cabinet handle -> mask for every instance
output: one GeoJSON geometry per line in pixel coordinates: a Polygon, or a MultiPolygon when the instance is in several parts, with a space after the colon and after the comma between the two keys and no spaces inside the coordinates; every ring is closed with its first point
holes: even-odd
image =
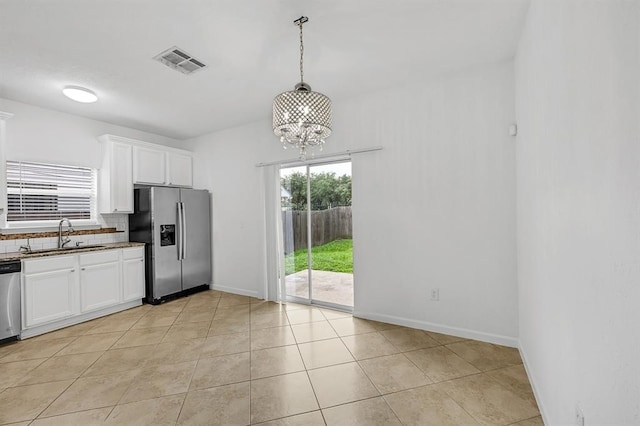
{"type": "Polygon", "coordinates": [[[75,269],[71,269],[70,272],[75,272],[75,269]]]}
{"type": "Polygon", "coordinates": [[[140,262],[144,262],[144,259],[140,259],[140,262]]]}
{"type": "Polygon", "coordinates": [[[117,212],[119,210],[116,208],[115,207],[114,212],[117,212]]]}
{"type": "Polygon", "coordinates": [[[86,269],[84,267],[80,269],[83,271],[86,269]]]}

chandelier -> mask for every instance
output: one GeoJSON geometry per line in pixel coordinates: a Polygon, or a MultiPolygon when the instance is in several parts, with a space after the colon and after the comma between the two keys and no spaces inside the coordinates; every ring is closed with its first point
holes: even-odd
{"type": "Polygon", "coordinates": [[[299,149],[300,159],[305,160],[309,149],[318,146],[321,151],[326,139],[331,133],[331,100],[321,93],[312,91],[310,86],[304,82],[303,63],[304,46],[303,41],[303,24],[308,22],[308,18],[303,16],[293,22],[300,28],[300,82],[296,84],[294,90],[281,93],[273,100],[273,130],[275,135],[279,137],[284,149],[289,145],[299,149]]]}

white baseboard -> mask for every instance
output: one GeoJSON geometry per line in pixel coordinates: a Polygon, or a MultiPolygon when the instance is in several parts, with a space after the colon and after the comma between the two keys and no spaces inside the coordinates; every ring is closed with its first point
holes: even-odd
{"type": "Polygon", "coordinates": [[[20,339],[25,339],[73,325],[108,315],[142,305],[142,299],[137,299],[132,301],[126,302],[113,306],[84,314],[80,314],[75,316],[22,330],[20,337],[20,339]]]}
{"type": "Polygon", "coordinates": [[[518,348],[519,343],[517,338],[507,336],[499,335],[473,330],[448,326],[434,323],[389,315],[364,312],[358,311],[354,311],[352,316],[367,319],[414,328],[476,340],[516,348],[518,348]]]}
{"type": "Polygon", "coordinates": [[[520,343],[518,350],[523,361],[524,367],[528,378],[532,388],[536,402],[542,418],[544,424],[547,425],[551,424],[546,414],[546,410],[543,403],[537,387],[531,370],[528,363],[525,351],[520,343]]]}
{"type": "Polygon", "coordinates": [[[215,284],[211,284],[210,288],[214,290],[235,294],[263,299],[262,298],[258,291],[242,289],[234,287],[227,286],[215,284]]]}

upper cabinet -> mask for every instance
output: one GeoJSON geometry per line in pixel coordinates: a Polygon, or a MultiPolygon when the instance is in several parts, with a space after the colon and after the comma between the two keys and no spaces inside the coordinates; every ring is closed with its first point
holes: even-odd
{"type": "Polygon", "coordinates": [[[161,185],[187,187],[192,187],[192,154],[186,151],[182,151],[165,149],[164,150],[152,148],[145,146],[133,146],[133,168],[134,184],[161,185]]]}
{"type": "Polygon", "coordinates": [[[171,186],[192,187],[192,156],[180,153],[172,152],[168,152],[166,156],[166,176],[167,184],[171,186]]]}
{"type": "Polygon", "coordinates": [[[166,155],[164,151],[140,146],[133,146],[133,169],[134,183],[141,184],[164,185],[166,181],[165,164],[165,159],[166,155]]]}
{"type": "Polygon", "coordinates": [[[103,144],[103,160],[99,175],[99,213],[133,213],[133,184],[188,187],[192,187],[192,153],[187,151],[113,135],[103,135],[98,138],[103,144]]]}
{"type": "Polygon", "coordinates": [[[98,193],[99,197],[99,209],[100,213],[133,213],[133,194],[132,159],[132,146],[128,144],[119,142],[112,140],[103,140],[103,158],[102,165],[99,172],[98,193]]]}

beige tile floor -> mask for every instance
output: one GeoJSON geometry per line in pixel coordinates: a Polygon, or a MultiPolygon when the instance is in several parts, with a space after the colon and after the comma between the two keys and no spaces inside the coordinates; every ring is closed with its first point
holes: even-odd
{"type": "Polygon", "coordinates": [[[519,355],[515,349],[354,318],[347,314],[294,304],[284,305],[213,291],[208,291],[157,306],[143,306],[19,342],[0,345],[0,424],[33,425],[218,425],[404,425],[543,425],[519,355]]]}

